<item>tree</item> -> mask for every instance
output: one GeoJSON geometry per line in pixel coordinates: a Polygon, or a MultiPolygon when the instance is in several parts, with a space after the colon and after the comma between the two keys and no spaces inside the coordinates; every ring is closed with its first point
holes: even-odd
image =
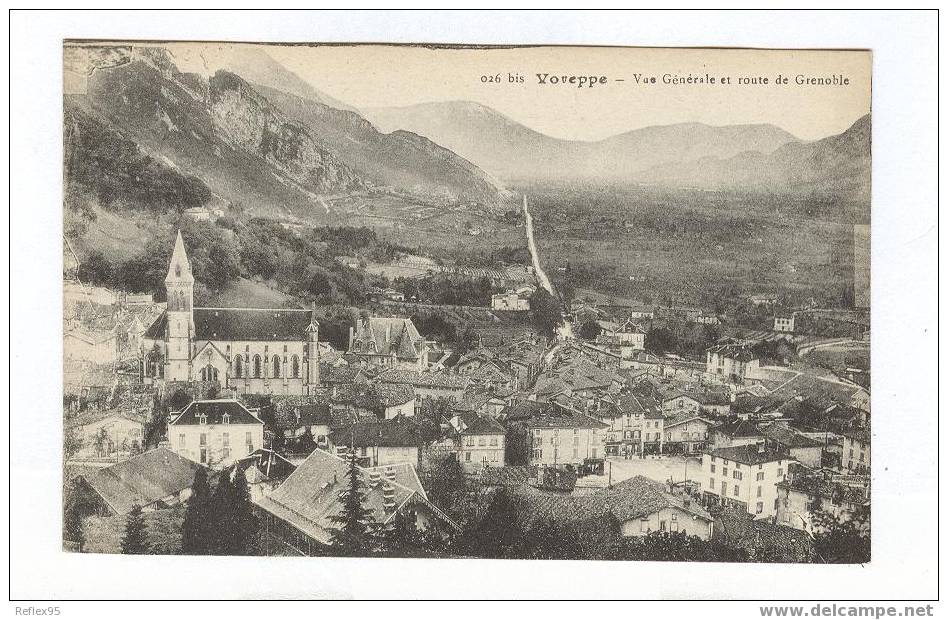
{"type": "Polygon", "coordinates": [[[530,444],[529,434],[527,430],[521,426],[511,425],[507,430],[505,438],[505,462],[509,465],[528,465],[530,444]]]}
{"type": "Polygon", "coordinates": [[[78,552],[82,553],[82,546],[85,542],[82,513],[76,495],[76,491],[69,486],[67,497],[64,498],[64,507],[63,536],[65,541],[75,543],[77,546],[78,552]]]}
{"type": "Polygon", "coordinates": [[[299,453],[309,455],[316,449],[317,445],[310,428],[308,426],[296,442],[296,449],[299,453]]]}
{"type": "Polygon", "coordinates": [[[582,323],[579,332],[580,338],[587,340],[595,340],[597,336],[601,333],[601,329],[597,321],[593,320],[587,320],[582,323]]]}
{"type": "Polygon", "coordinates": [[[146,537],[144,518],[141,508],[135,504],[127,516],[124,535],[121,542],[121,549],[123,554],[148,554],[150,550],[146,537]]]}
{"type": "Polygon", "coordinates": [[[852,564],[869,562],[871,557],[870,514],[868,507],[859,507],[849,514],[837,516],[825,511],[818,511],[813,514],[814,546],[817,561],[824,563],[843,563],[852,564]]]}
{"type": "Polygon", "coordinates": [[[365,496],[361,472],[357,464],[356,454],[354,450],[350,452],[349,458],[346,487],[340,493],[342,508],[339,514],[331,517],[331,521],[336,527],[330,528],[330,536],[331,546],[342,555],[364,556],[372,549],[373,545],[371,531],[372,517],[369,511],[365,506],[365,496]]]}
{"type": "Polygon", "coordinates": [[[562,320],[562,316],[561,309],[555,298],[544,288],[538,287],[530,297],[530,314],[531,318],[538,329],[544,336],[551,338],[555,336],[556,329],[562,320]]]}
{"type": "Polygon", "coordinates": [[[485,558],[509,558],[516,557],[523,535],[518,519],[515,506],[507,490],[502,488],[496,492],[480,522],[471,530],[467,534],[461,545],[463,550],[467,553],[485,558]]]}
{"type": "Polygon", "coordinates": [[[203,468],[199,468],[195,473],[190,497],[188,501],[182,528],[182,552],[186,554],[202,555],[210,552],[213,525],[210,521],[210,514],[209,505],[211,494],[207,478],[207,471],[203,468]]]}
{"type": "Polygon", "coordinates": [[[232,524],[232,529],[234,536],[231,549],[235,555],[251,555],[253,548],[253,543],[257,527],[256,518],[253,513],[249,490],[244,469],[235,465],[231,483],[234,490],[231,516],[232,524]]]}

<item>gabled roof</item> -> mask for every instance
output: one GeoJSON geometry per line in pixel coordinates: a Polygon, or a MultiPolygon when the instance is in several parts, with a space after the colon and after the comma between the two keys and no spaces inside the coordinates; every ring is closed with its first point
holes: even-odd
{"type": "Polygon", "coordinates": [[[410,319],[393,317],[369,317],[357,322],[353,335],[353,340],[349,350],[359,353],[374,353],[386,355],[394,352],[399,359],[414,360],[419,358],[424,349],[425,340],[419,333],[410,319]],[[374,350],[369,348],[369,343],[374,344],[374,350]],[[361,348],[356,350],[356,344],[361,348]]]}
{"type": "Polygon", "coordinates": [[[194,401],[177,414],[169,425],[201,425],[203,416],[205,425],[225,424],[224,415],[228,416],[226,423],[231,425],[242,424],[264,424],[259,418],[236,400],[230,399],[223,399],[219,400],[206,400],[194,401]]]}
{"type": "Polygon", "coordinates": [[[743,437],[763,437],[763,435],[757,426],[757,423],[749,420],[741,419],[736,419],[716,426],[713,430],[716,432],[732,438],[743,437]]]}
{"type": "Polygon", "coordinates": [[[166,448],[160,447],[99,470],[93,474],[83,477],[88,484],[116,514],[126,514],[136,505],[144,507],[191,487],[197,470],[205,468],[199,464],[180,456],[166,448]]]}
{"type": "Polygon", "coordinates": [[[377,380],[382,383],[401,384],[424,388],[459,389],[465,389],[469,382],[464,376],[452,375],[442,372],[426,372],[414,370],[406,370],[393,368],[385,371],[377,376],[377,380]]]}
{"type": "MultiPolygon", "coordinates": [[[[322,544],[330,544],[330,529],[336,526],[331,519],[341,513],[340,491],[348,484],[349,464],[341,458],[319,449],[313,451],[280,486],[268,495],[256,499],[259,506],[322,544]]],[[[387,523],[402,507],[416,502],[430,509],[439,522],[456,531],[459,527],[451,519],[429,501],[413,467],[409,464],[370,468],[358,468],[365,495],[364,505],[374,522],[387,523]],[[388,484],[394,492],[395,513],[385,513],[383,491],[388,484]]]]}
{"type": "Polygon", "coordinates": [[[459,435],[502,435],[506,432],[504,427],[491,417],[478,414],[475,412],[464,412],[457,415],[461,423],[459,435]]]}
{"type": "Polygon", "coordinates": [[[725,343],[710,347],[708,351],[713,354],[717,354],[726,358],[733,359],[743,362],[747,362],[758,359],[758,357],[749,346],[739,343],[725,343]]]}
{"type": "Polygon", "coordinates": [[[713,421],[696,414],[685,412],[665,419],[663,426],[666,429],[693,421],[698,420],[708,425],[712,425],[713,421]]]}
{"type": "Polygon", "coordinates": [[[322,396],[272,396],[272,401],[275,424],[279,429],[294,429],[306,426],[329,426],[331,420],[330,407],[328,397],[322,396]]]}
{"type": "Polygon", "coordinates": [[[765,437],[769,440],[790,448],[811,448],[822,447],[823,443],[810,438],[783,424],[773,423],[762,427],[762,431],[765,437]]]}
{"type": "Polygon", "coordinates": [[[74,417],[65,420],[64,425],[68,428],[77,428],[85,426],[112,418],[121,419],[141,424],[143,424],[148,421],[148,417],[137,412],[120,409],[107,409],[105,410],[91,410],[85,411],[74,417]]]}

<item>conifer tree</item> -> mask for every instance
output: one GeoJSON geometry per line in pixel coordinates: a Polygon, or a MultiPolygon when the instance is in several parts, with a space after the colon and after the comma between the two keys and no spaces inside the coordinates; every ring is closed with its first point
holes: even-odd
{"type": "Polygon", "coordinates": [[[64,540],[77,544],[78,552],[82,553],[82,547],[85,542],[82,519],[82,515],[75,501],[71,499],[67,501],[64,513],[64,517],[63,532],[64,540]]]}
{"type": "Polygon", "coordinates": [[[188,501],[182,529],[182,552],[186,554],[202,555],[210,552],[213,525],[210,521],[210,506],[211,492],[208,484],[207,473],[203,467],[195,472],[191,495],[188,501]]]}
{"type": "Polygon", "coordinates": [[[149,553],[149,546],[147,542],[146,537],[144,518],[141,508],[135,505],[127,516],[124,536],[121,542],[121,549],[123,554],[145,554],[149,553]]]}
{"type": "Polygon", "coordinates": [[[337,526],[330,530],[330,538],[332,547],[342,555],[364,556],[373,549],[372,516],[365,506],[365,496],[360,469],[357,464],[355,450],[350,452],[346,484],[339,496],[342,503],[342,508],[339,514],[332,516],[331,521],[337,526]]]}
{"type": "Polygon", "coordinates": [[[230,555],[237,553],[235,540],[237,535],[234,517],[236,500],[235,488],[232,479],[233,472],[230,468],[221,472],[215,489],[208,506],[208,525],[211,529],[209,554],[230,555]]]}
{"type": "Polygon", "coordinates": [[[233,498],[231,518],[233,525],[233,540],[232,553],[239,555],[252,555],[254,535],[256,531],[256,519],[253,513],[249,490],[244,469],[235,466],[232,482],[233,490],[233,498]]]}

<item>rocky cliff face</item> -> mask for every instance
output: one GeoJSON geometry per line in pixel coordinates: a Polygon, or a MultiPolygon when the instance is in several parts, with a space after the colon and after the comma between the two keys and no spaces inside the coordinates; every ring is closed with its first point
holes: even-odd
{"type": "Polygon", "coordinates": [[[90,119],[136,143],[148,156],[202,180],[218,198],[247,206],[260,215],[314,215],[325,211],[319,203],[319,194],[341,194],[382,185],[403,193],[452,201],[474,201],[489,205],[498,202],[503,190],[474,165],[432,143],[421,149],[410,140],[381,134],[356,112],[337,110],[317,102],[252,85],[234,73],[220,71],[209,77],[179,72],[166,51],[154,48],[131,48],[127,57],[90,71],[85,92],[68,96],[69,105],[81,110],[90,119]]]}

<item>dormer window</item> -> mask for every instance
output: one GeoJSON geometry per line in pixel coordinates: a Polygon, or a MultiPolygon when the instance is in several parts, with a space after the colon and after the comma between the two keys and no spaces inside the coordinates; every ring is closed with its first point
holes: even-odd
{"type": "Polygon", "coordinates": [[[203,413],[200,413],[198,417],[199,424],[204,425],[208,424],[207,423],[207,415],[203,413]]]}
{"type": "Polygon", "coordinates": [[[222,418],[223,424],[229,424],[230,422],[230,416],[228,413],[224,413],[222,418]]]}

